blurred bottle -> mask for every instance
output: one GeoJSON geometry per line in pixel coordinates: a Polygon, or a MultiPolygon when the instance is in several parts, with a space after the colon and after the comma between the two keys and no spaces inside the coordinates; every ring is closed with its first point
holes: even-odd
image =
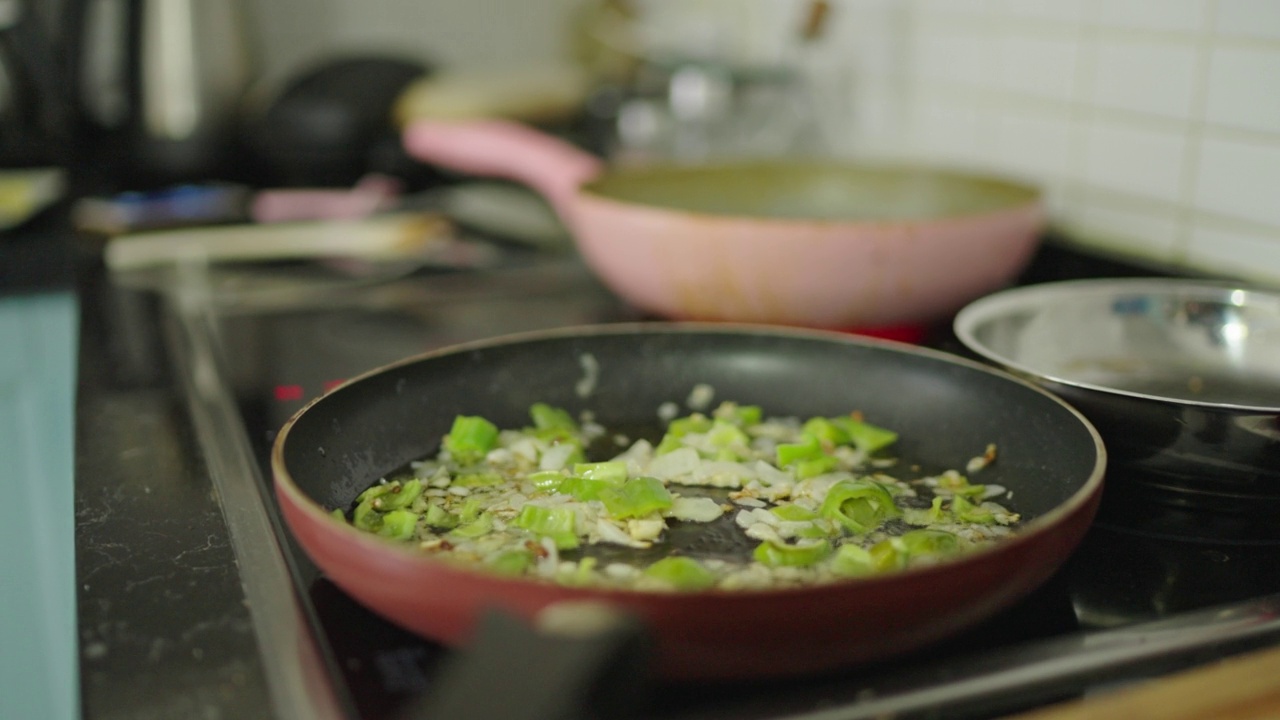
{"type": "Polygon", "coordinates": [[[254,65],[247,18],[239,0],[70,0],[76,105],[86,135],[85,149],[91,161],[106,162],[115,173],[139,185],[223,178],[233,174],[241,100],[252,78],[254,65]]]}

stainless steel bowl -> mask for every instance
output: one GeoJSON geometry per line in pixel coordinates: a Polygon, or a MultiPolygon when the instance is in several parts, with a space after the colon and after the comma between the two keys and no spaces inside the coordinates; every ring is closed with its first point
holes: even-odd
{"type": "Polygon", "coordinates": [[[971,303],[958,314],[953,325],[958,338],[972,351],[1011,372],[1033,380],[1073,404],[1094,423],[1105,440],[1112,468],[1128,470],[1123,474],[1184,492],[1280,500],[1280,293],[1177,279],[1119,279],[1047,283],[1002,291],[971,303]]]}

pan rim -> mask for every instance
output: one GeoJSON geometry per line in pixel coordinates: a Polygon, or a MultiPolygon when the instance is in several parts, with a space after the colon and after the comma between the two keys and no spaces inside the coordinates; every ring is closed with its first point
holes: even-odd
{"type": "Polygon", "coordinates": [[[552,588],[581,599],[618,600],[643,597],[651,603],[702,597],[748,602],[764,597],[807,596],[824,592],[846,592],[852,585],[868,587],[946,571],[995,553],[1004,553],[1034,542],[1098,499],[1104,482],[1108,453],[1095,426],[1069,403],[1039,385],[992,366],[941,351],[896,341],[855,336],[837,331],[750,323],[722,323],[687,321],[654,321],[579,325],[514,333],[444,347],[399,359],[351,378],[305,404],[282,426],[273,443],[270,458],[274,487],[278,493],[284,493],[298,510],[344,534],[353,543],[376,552],[392,552],[402,560],[440,572],[458,573],[505,588],[513,583],[552,588]],[[832,341],[844,344],[921,355],[949,364],[956,364],[1014,383],[1052,401],[1066,411],[1089,434],[1095,452],[1093,466],[1086,480],[1064,501],[1022,526],[1017,532],[994,543],[939,562],[878,575],[790,587],[732,590],[715,589],[673,592],[619,588],[570,587],[541,578],[500,576],[466,564],[449,562],[421,552],[411,546],[364,532],[346,523],[338,523],[298,485],[284,463],[284,449],[291,430],[302,417],[326,399],[367,379],[399,368],[436,358],[535,341],[572,337],[645,334],[752,334],[832,341]]]}
{"type": "Polygon", "coordinates": [[[1225,302],[1232,293],[1242,292],[1246,299],[1250,296],[1260,297],[1280,305],[1280,294],[1239,282],[1173,278],[1120,278],[1116,279],[1086,279],[1049,282],[1003,290],[975,300],[959,311],[953,322],[953,328],[960,341],[969,349],[1021,379],[1034,378],[1033,383],[1049,382],[1066,387],[1172,406],[1251,414],[1280,415],[1279,406],[1207,401],[1149,394],[1073,379],[1032,367],[995,351],[976,337],[977,328],[984,323],[1002,317],[1016,309],[1039,309],[1065,298],[1079,299],[1105,296],[1119,290],[1135,292],[1156,292],[1171,298],[1178,296],[1202,296],[1225,302]]]}
{"type": "Polygon", "coordinates": [[[915,162],[866,162],[840,163],[818,160],[800,161],[738,160],[687,166],[665,163],[623,168],[609,168],[578,186],[576,195],[579,200],[694,218],[707,222],[748,222],[754,225],[769,225],[779,227],[818,226],[878,227],[925,226],[1037,209],[1043,211],[1045,195],[1044,189],[1009,176],[974,172],[957,167],[936,166],[915,162]],[[953,184],[992,186],[1008,196],[1001,203],[979,210],[899,218],[827,218],[781,217],[744,212],[730,213],[686,209],[662,204],[617,198],[601,190],[601,186],[614,176],[644,178],[672,172],[705,172],[728,171],[746,173],[764,168],[783,168],[800,171],[846,170],[880,174],[922,174],[953,184]]]}

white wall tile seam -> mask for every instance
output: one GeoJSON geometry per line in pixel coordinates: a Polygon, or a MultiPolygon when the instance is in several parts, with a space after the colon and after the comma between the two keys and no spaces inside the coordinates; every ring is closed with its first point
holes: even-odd
{"type": "MultiPolygon", "coordinates": [[[[1196,48],[1196,72],[1192,89],[1192,110],[1187,130],[1188,140],[1184,152],[1180,194],[1180,206],[1176,212],[1178,223],[1173,250],[1175,262],[1186,263],[1192,242],[1191,234],[1196,206],[1197,187],[1199,180],[1199,159],[1203,149],[1204,123],[1207,115],[1209,83],[1213,44],[1211,35],[1207,33],[1201,35],[1196,48]]],[[[1201,26],[1212,28],[1215,24],[1217,5],[1216,1],[1205,5],[1201,26]]]]}

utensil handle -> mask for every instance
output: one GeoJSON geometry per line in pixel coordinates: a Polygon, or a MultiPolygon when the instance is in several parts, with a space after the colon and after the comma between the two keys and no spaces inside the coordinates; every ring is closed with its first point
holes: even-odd
{"type": "Polygon", "coordinates": [[[582,184],[601,173],[604,165],[598,158],[568,143],[524,125],[507,121],[444,121],[420,120],[409,124],[403,132],[403,141],[406,151],[418,160],[474,175],[505,178],[527,185],[545,197],[563,218],[568,219],[574,197],[582,184]]]}

